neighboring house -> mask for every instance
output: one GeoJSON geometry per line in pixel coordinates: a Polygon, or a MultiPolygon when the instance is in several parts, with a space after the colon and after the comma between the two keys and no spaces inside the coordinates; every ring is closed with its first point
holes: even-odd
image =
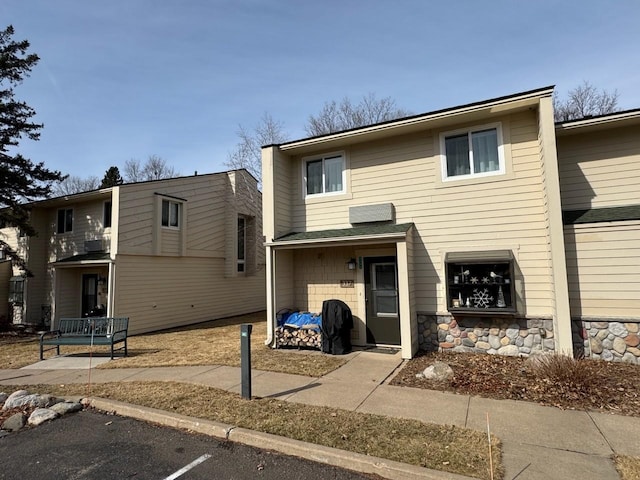
{"type": "Polygon", "coordinates": [[[575,346],[587,345],[585,354],[638,362],[637,329],[639,320],[640,248],[639,236],[640,180],[637,167],[640,156],[640,112],[554,125],[552,100],[551,87],[321,136],[262,148],[264,233],[266,240],[268,344],[274,342],[277,313],[284,308],[321,312],[323,300],[334,298],[345,301],[354,313],[353,344],[399,346],[405,359],[420,350],[452,349],[516,355],[541,350],[571,353],[575,346]],[[570,210],[587,210],[581,220],[571,220],[570,210]],[[613,253],[596,253],[606,243],[613,253]],[[578,223],[591,217],[606,223],[578,223]]]}
{"type": "Polygon", "coordinates": [[[10,279],[6,263],[0,263],[0,301],[9,301],[7,311],[1,313],[10,316],[14,323],[55,323],[60,317],[80,317],[91,313],[130,317],[129,332],[135,334],[262,310],[265,306],[265,277],[261,227],[261,198],[256,179],[243,169],[227,172],[128,184],[31,203],[31,222],[39,234],[34,237],[20,237],[14,228],[0,228],[0,235],[25,258],[27,266],[34,276],[29,279],[14,268],[10,279]]]}

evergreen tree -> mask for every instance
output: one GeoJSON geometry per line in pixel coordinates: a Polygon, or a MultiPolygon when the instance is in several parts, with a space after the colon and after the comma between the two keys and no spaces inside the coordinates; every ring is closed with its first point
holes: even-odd
{"type": "MultiPolygon", "coordinates": [[[[60,172],[47,169],[43,163],[35,163],[16,152],[20,140],[24,138],[38,141],[42,125],[32,121],[36,111],[24,102],[16,99],[14,90],[30,73],[39,60],[38,55],[26,52],[30,45],[27,40],[13,41],[14,29],[11,25],[0,32],[0,225],[18,227],[26,234],[31,236],[37,234],[29,221],[28,211],[24,202],[45,198],[51,195],[52,182],[60,181],[64,178],[60,172]]],[[[23,267],[24,263],[10,246],[0,238],[0,248],[11,258],[23,267]]]]}
{"type": "Polygon", "coordinates": [[[112,166],[106,171],[99,188],[106,188],[115,186],[120,185],[124,182],[120,174],[119,170],[117,166],[112,166]]]}

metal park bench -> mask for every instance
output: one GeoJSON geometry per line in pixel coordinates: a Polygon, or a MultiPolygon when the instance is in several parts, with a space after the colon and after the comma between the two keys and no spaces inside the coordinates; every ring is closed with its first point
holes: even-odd
{"type": "Polygon", "coordinates": [[[40,360],[44,359],[43,352],[56,348],[57,355],[60,355],[60,345],[92,345],[110,346],[112,360],[114,356],[114,351],[124,350],[124,356],[127,356],[127,345],[128,317],[89,317],[87,318],[62,318],[57,323],[57,330],[46,332],[40,335],[40,360]],[[121,347],[114,349],[114,344],[124,343],[121,347]],[[53,346],[45,350],[44,346],[53,346]]]}

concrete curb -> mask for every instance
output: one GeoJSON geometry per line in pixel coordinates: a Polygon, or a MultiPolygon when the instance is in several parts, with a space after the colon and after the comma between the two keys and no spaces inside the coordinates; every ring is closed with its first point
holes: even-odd
{"type": "Polygon", "coordinates": [[[88,404],[96,409],[166,426],[195,432],[255,447],[269,450],[363,473],[374,474],[392,480],[471,480],[470,477],[434,470],[334,448],[308,443],[271,434],[249,430],[213,421],[205,420],[152,408],[133,405],[113,400],[91,397],[88,404]]]}

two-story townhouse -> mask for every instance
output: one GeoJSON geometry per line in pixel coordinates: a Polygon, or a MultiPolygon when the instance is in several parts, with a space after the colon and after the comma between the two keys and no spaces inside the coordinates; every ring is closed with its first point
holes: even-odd
{"type": "Polygon", "coordinates": [[[640,339],[638,335],[640,316],[640,109],[556,124],[556,132],[561,192],[563,210],[566,254],[571,314],[574,321],[575,352],[589,357],[640,363],[640,339]]]}
{"type": "Polygon", "coordinates": [[[2,237],[20,252],[34,276],[27,278],[16,270],[4,290],[10,302],[7,313],[14,321],[35,324],[64,317],[78,317],[93,313],[130,317],[129,332],[135,334],[263,310],[265,281],[261,226],[261,198],[256,179],[244,170],[129,184],[35,202],[30,205],[31,222],[39,233],[37,237],[19,238],[13,229],[1,229],[2,237]]]}
{"type": "MultiPolygon", "coordinates": [[[[577,151],[592,150],[583,161],[601,161],[610,148],[592,136],[596,127],[569,123],[557,126],[558,144],[553,116],[552,87],[541,89],[368,126],[263,148],[263,209],[266,244],[268,343],[274,344],[278,312],[284,308],[320,312],[324,299],[336,298],[345,301],[354,313],[353,344],[401,347],[403,358],[410,358],[419,350],[450,349],[517,355],[539,350],[572,353],[574,329],[580,343],[596,343],[585,338],[605,323],[593,321],[596,317],[617,329],[623,317],[628,332],[637,331],[637,302],[638,276],[623,262],[637,257],[637,225],[607,226],[617,232],[609,241],[627,238],[627,253],[620,255],[620,267],[615,270],[626,287],[618,297],[601,304],[602,295],[588,298],[584,274],[597,283],[597,271],[582,263],[593,237],[590,230],[566,249],[577,226],[563,223],[562,210],[592,206],[583,203],[583,191],[571,205],[569,183],[561,191],[560,178],[569,182],[578,161],[568,152],[575,141],[577,151]],[[558,149],[566,150],[561,167],[566,174],[559,175],[558,149]],[[584,144],[583,138],[597,143],[597,147],[584,144]],[[580,271],[576,273],[576,244],[580,271]]],[[[623,174],[638,157],[637,130],[627,120],[626,151],[621,146],[618,172],[623,174]],[[624,157],[634,150],[634,160],[624,157]]],[[[622,205],[640,204],[633,185],[626,194],[617,197],[622,205]]],[[[616,179],[604,177],[604,188],[615,189],[616,179]]],[[[602,131],[600,141],[606,138],[612,148],[618,142],[602,131]]],[[[599,256],[599,272],[606,269],[607,261],[599,256]]],[[[589,180],[574,188],[588,189],[589,180]]],[[[611,284],[601,290],[618,289],[611,284]]]]}

